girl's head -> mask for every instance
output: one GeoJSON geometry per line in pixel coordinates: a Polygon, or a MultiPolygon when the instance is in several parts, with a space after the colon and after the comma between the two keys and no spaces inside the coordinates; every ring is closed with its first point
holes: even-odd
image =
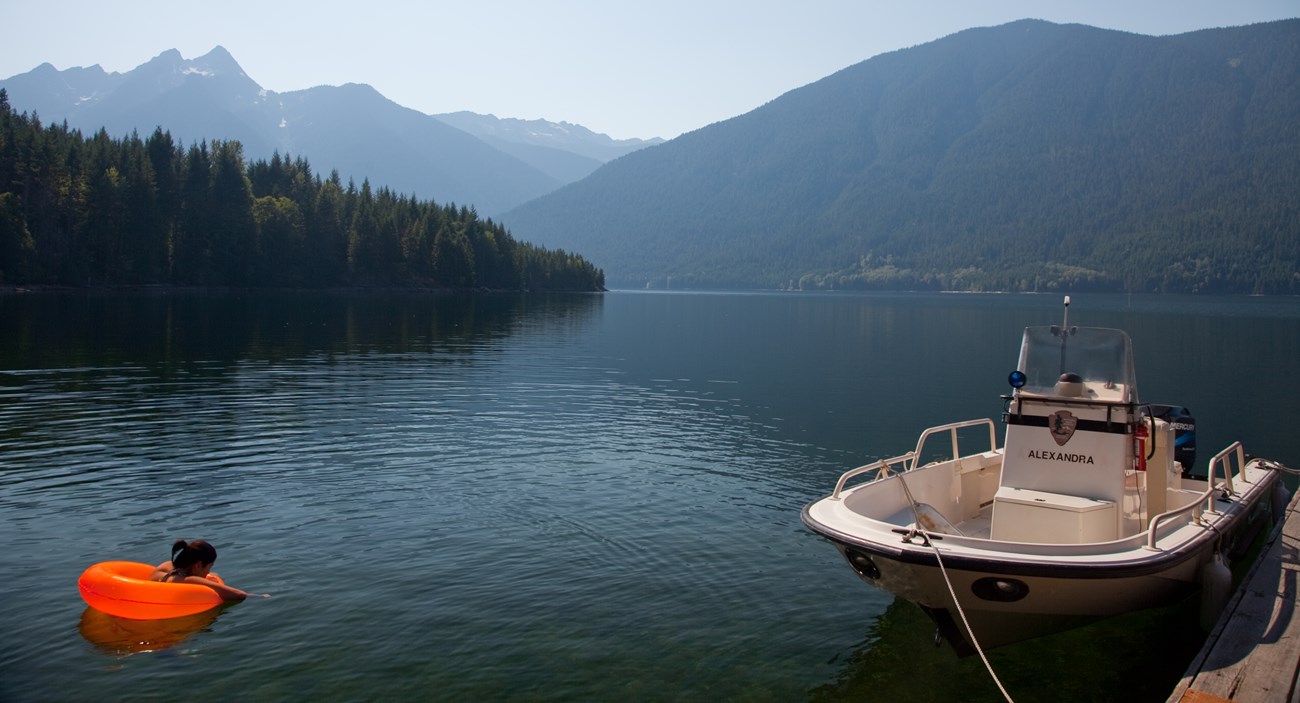
{"type": "Polygon", "coordinates": [[[183,540],[177,540],[172,547],[172,558],[173,568],[184,569],[200,576],[205,575],[215,561],[217,554],[215,548],[204,540],[195,540],[187,542],[183,540]],[[203,571],[203,574],[193,572],[203,571]]]}

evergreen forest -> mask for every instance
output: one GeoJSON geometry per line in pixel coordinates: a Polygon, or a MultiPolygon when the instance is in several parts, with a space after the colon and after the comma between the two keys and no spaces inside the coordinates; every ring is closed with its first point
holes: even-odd
{"type": "Polygon", "coordinates": [[[128,286],[147,285],[263,287],[411,287],[454,289],[598,291],[604,288],[604,273],[580,256],[516,241],[500,223],[480,218],[472,207],[438,204],[363,184],[342,183],[336,172],[324,179],[302,158],[280,157],[246,163],[239,141],[211,141],[184,147],[159,127],[147,138],[112,139],[103,129],[88,138],[64,124],[43,126],[38,116],[15,112],[0,89],[0,285],[128,286]]]}

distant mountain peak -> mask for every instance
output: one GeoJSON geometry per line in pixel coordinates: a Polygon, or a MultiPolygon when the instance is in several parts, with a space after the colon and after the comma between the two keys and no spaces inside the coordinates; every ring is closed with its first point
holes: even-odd
{"type": "MultiPolygon", "coordinates": [[[[370,84],[352,82],[348,82],[337,86],[337,89],[345,93],[358,96],[375,97],[383,98],[382,94],[370,84]]],[[[330,88],[335,86],[319,86],[323,88],[330,88]]]]}
{"type": "Polygon", "coordinates": [[[248,77],[242,68],[230,53],[222,45],[217,45],[208,53],[189,62],[195,66],[200,66],[215,73],[223,75],[234,75],[248,77]]]}
{"type": "Polygon", "coordinates": [[[565,121],[556,122],[540,119],[501,118],[492,114],[482,115],[467,111],[433,115],[445,123],[498,145],[509,144],[559,149],[579,154],[602,163],[607,162],[642,148],[664,142],[660,138],[616,140],[603,133],[597,133],[583,126],[565,121]]]}
{"type": "Polygon", "coordinates": [[[178,49],[173,48],[162,52],[143,65],[155,64],[166,65],[171,65],[183,62],[184,58],[178,49]]]}
{"type": "Polygon", "coordinates": [[[252,81],[238,63],[225,48],[219,45],[202,56],[192,59],[185,59],[178,49],[172,48],[161,53],[149,61],[137,67],[133,73],[161,76],[172,74],[186,76],[200,76],[204,77],[229,76],[252,81]]]}
{"type": "Polygon", "coordinates": [[[224,59],[233,62],[234,58],[224,46],[217,44],[207,54],[199,58],[211,60],[224,59]]]}

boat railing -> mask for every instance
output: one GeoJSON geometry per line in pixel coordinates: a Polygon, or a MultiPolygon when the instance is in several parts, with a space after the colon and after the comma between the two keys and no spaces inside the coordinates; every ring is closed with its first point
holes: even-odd
{"type": "Polygon", "coordinates": [[[916,469],[916,463],[923,454],[923,450],[926,442],[931,436],[944,432],[950,432],[952,459],[955,461],[962,457],[959,448],[958,430],[963,428],[984,425],[988,427],[989,451],[996,450],[996,430],[992,419],[982,418],[982,419],[962,421],[930,428],[924,431],[918,440],[916,448],[912,454],[912,464],[907,470],[916,469]]]}
{"type": "Polygon", "coordinates": [[[929,428],[922,433],[914,450],[898,456],[873,462],[850,470],[841,475],[830,498],[832,500],[838,500],[847,482],[854,477],[873,472],[880,478],[895,472],[895,467],[900,465],[903,472],[915,469],[927,441],[931,436],[945,432],[950,432],[952,460],[957,462],[961,457],[959,443],[958,430],[963,428],[984,425],[988,426],[989,451],[996,450],[996,430],[992,420],[986,418],[957,422],[929,428]]]}
{"type": "Polygon", "coordinates": [[[1213,511],[1214,493],[1220,489],[1224,489],[1230,494],[1234,492],[1231,466],[1225,459],[1235,454],[1237,467],[1245,481],[1245,454],[1241,442],[1237,441],[1214,456],[1209,463],[1207,478],[1208,488],[1193,501],[1180,508],[1156,515],[1149,521],[1147,548],[1155,551],[1158,534],[1157,527],[1163,522],[1188,512],[1192,513],[1191,521],[1198,521],[1204,512],[1213,511]],[[1215,468],[1222,466],[1224,482],[1215,485],[1215,468]]]}
{"type": "Polygon", "coordinates": [[[1244,449],[1240,441],[1237,441],[1214,456],[1209,463],[1208,478],[1213,480],[1215,465],[1222,465],[1225,479],[1224,486],[1229,493],[1235,493],[1232,477],[1232,469],[1226,460],[1228,456],[1235,454],[1237,470],[1242,472],[1242,480],[1246,478],[1244,471],[1245,465],[1245,456],[1244,449]]]}
{"type": "Polygon", "coordinates": [[[891,473],[895,465],[901,465],[904,471],[910,470],[908,462],[914,460],[914,452],[909,452],[905,454],[888,459],[881,460],[849,470],[841,475],[829,500],[839,500],[842,491],[849,480],[857,476],[875,471],[879,477],[881,469],[891,473]]]}

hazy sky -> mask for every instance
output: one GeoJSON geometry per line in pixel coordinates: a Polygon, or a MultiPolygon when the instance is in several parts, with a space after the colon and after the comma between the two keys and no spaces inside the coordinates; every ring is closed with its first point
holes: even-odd
{"type": "Polygon", "coordinates": [[[0,78],[7,78],[47,62],[60,69],[98,64],[108,71],[127,71],[172,48],[193,59],[220,45],[228,49],[250,77],[266,89],[284,92],[325,84],[368,83],[399,104],[430,114],[463,110],[508,117],[574,122],[617,138],[662,136],[666,138],[747,112],[788,91],[876,55],[931,41],[967,28],[1032,18],[1159,35],[1300,16],[1298,0],[964,0],[868,2],[809,0],[711,2],[707,0],[559,0],[551,2],[474,1],[440,2],[229,0],[225,2],[64,0],[51,4],[22,0],[0,0],[0,78]]]}

